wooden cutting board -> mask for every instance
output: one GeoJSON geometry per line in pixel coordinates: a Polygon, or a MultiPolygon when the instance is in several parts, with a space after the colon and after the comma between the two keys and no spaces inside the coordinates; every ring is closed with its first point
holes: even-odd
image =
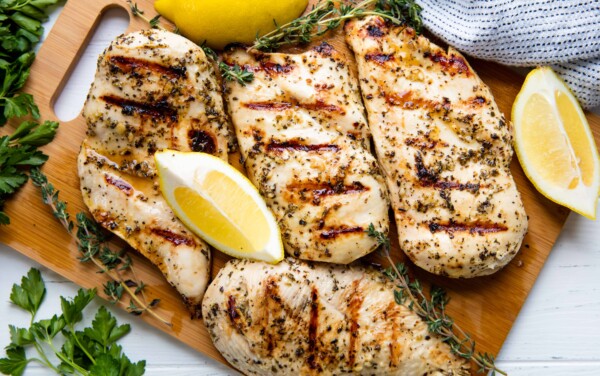
{"type": "MultiPolygon", "coordinates": [[[[479,351],[497,354],[535,281],[568,215],[568,211],[541,196],[528,181],[515,158],[512,165],[512,170],[529,217],[529,232],[524,241],[521,251],[505,269],[491,276],[467,280],[450,280],[413,269],[420,279],[446,288],[452,300],[448,308],[451,315],[477,342],[479,351]]],[[[97,287],[101,291],[105,278],[91,265],[79,263],[75,241],[65,231],[42,202],[37,188],[28,183],[5,207],[12,221],[11,226],[0,228],[0,241],[80,285],[87,288],[97,287]]],[[[31,71],[31,76],[24,90],[34,95],[44,120],[58,120],[52,109],[55,101],[105,10],[116,6],[130,11],[125,0],[68,1],[48,38],[43,44],[31,71]]],[[[225,362],[213,346],[201,320],[192,320],[182,303],[179,294],[167,284],[159,271],[143,258],[132,252],[138,277],[146,283],[148,299],[161,298],[157,312],[172,323],[171,328],[145,314],[139,317],[201,352],[220,361],[225,362]]],[[[61,193],[61,199],[68,201],[71,214],[86,210],[82,202],[76,170],[76,157],[87,126],[81,116],[72,121],[61,123],[57,137],[44,151],[51,157],[43,168],[49,179],[61,193]]],[[[524,78],[509,69],[493,63],[471,59],[472,67],[491,88],[501,110],[507,115],[524,78]]],[[[218,251],[213,251],[213,276],[229,258],[218,251]]],[[[597,142],[600,138],[600,116],[587,114],[597,142]]],[[[155,14],[151,0],[138,0],[138,5],[150,19],[155,14]]],[[[146,28],[145,22],[130,15],[131,22],[128,31],[146,28]]],[[[393,257],[402,261],[395,234],[391,234],[394,246],[393,257]]],[[[339,33],[330,37],[338,48],[346,48],[339,33]]],[[[367,261],[385,264],[377,255],[371,255],[367,261]]],[[[238,158],[234,155],[229,160],[237,163],[238,158]]],[[[4,132],[12,131],[9,126],[4,132]]],[[[118,246],[124,243],[115,241],[118,246]]]]}

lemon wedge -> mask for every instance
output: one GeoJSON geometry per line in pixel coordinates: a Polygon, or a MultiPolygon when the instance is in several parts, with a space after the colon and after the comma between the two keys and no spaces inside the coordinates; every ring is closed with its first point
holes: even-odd
{"type": "Polygon", "coordinates": [[[181,152],[166,150],[155,154],[162,194],[177,216],[189,229],[220,251],[237,258],[245,258],[275,263],[283,260],[284,252],[278,225],[273,215],[255,187],[246,177],[233,167],[222,160],[209,154],[192,152],[181,152]]]}
{"type": "Polygon", "coordinates": [[[600,165],[598,153],[590,127],[580,106],[564,82],[548,67],[540,67],[530,72],[514,102],[512,110],[512,118],[515,128],[515,147],[518,158],[526,174],[538,191],[551,200],[568,208],[590,219],[596,219],[596,206],[600,185],[600,165]]]}

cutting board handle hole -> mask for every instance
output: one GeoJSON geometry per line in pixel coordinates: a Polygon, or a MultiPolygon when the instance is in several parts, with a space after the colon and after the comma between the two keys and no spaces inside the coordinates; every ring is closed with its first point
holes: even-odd
{"type": "MultiPolygon", "coordinates": [[[[96,64],[79,64],[83,59],[80,58],[69,74],[65,85],[57,96],[53,106],[54,113],[61,121],[65,122],[70,121],[78,117],[81,111],[91,84],[93,81],[96,70],[96,64]]],[[[121,7],[114,7],[106,10],[102,15],[98,25],[93,32],[93,36],[89,39],[82,56],[93,56],[92,60],[96,61],[98,57],[118,35],[123,34],[128,27],[130,22],[129,15],[125,9],[121,7]]]]}

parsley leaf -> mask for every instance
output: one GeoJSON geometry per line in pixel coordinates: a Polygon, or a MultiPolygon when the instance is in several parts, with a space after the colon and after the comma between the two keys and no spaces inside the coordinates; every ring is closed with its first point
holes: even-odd
{"type": "Polygon", "coordinates": [[[22,375],[26,367],[30,360],[26,359],[25,350],[22,346],[9,346],[6,350],[7,358],[0,359],[0,372],[4,374],[16,376],[22,375]]]}
{"type": "Polygon", "coordinates": [[[10,139],[19,139],[19,144],[22,145],[36,146],[36,147],[45,145],[52,141],[59,125],[56,121],[46,121],[41,124],[31,121],[25,121],[20,125],[10,137],[10,139]]]}
{"type": "Polygon", "coordinates": [[[30,331],[24,328],[18,328],[13,325],[9,325],[11,344],[17,346],[23,346],[31,344],[35,342],[35,339],[30,331]]]}
{"type": "Polygon", "coordinates": [[[85,328],[84,334],[104,347],[107,347],[125,335],[130,331],[130,325],[126,324],[125,325],[117,326],[117,320],[110,314],[106,308],[102,306],[99,309],[92,323],[92,328],[85,328]]]}
{"type": "Polygon", "coordinates": [[[77,323],[83,319],[82,313],[85,308],[93,299],[96,295],[96,289],[86,290],[80,289],[75,297],[71,301],[61,296],[61,307],[63,315],[67,324],[69,325],[73,325],[77,323]]]}
{"type": "Polygon", "coordinates": [[[31,313],[32,316],[35,316],[44,297],[46,292],[45,286],[38,269],[31,268],[27,274],[27,276],[24,276],[21,281],[21,285],[13,284],[13,285],[10,297],[11,302],[31,313]]]}

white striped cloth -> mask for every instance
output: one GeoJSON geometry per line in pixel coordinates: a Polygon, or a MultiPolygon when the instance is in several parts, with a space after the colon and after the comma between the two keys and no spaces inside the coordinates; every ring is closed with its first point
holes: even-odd
{"type": "Polygon", "coordinates": [[[424,25],[428,30],[454,47],[472,56],[514,66],[527,66],[550,65],[568,84],[584,107],[588,109],[600,106],[600,0],[421,0],[416,0],[423,7],[422,16],[424,25]]]}

